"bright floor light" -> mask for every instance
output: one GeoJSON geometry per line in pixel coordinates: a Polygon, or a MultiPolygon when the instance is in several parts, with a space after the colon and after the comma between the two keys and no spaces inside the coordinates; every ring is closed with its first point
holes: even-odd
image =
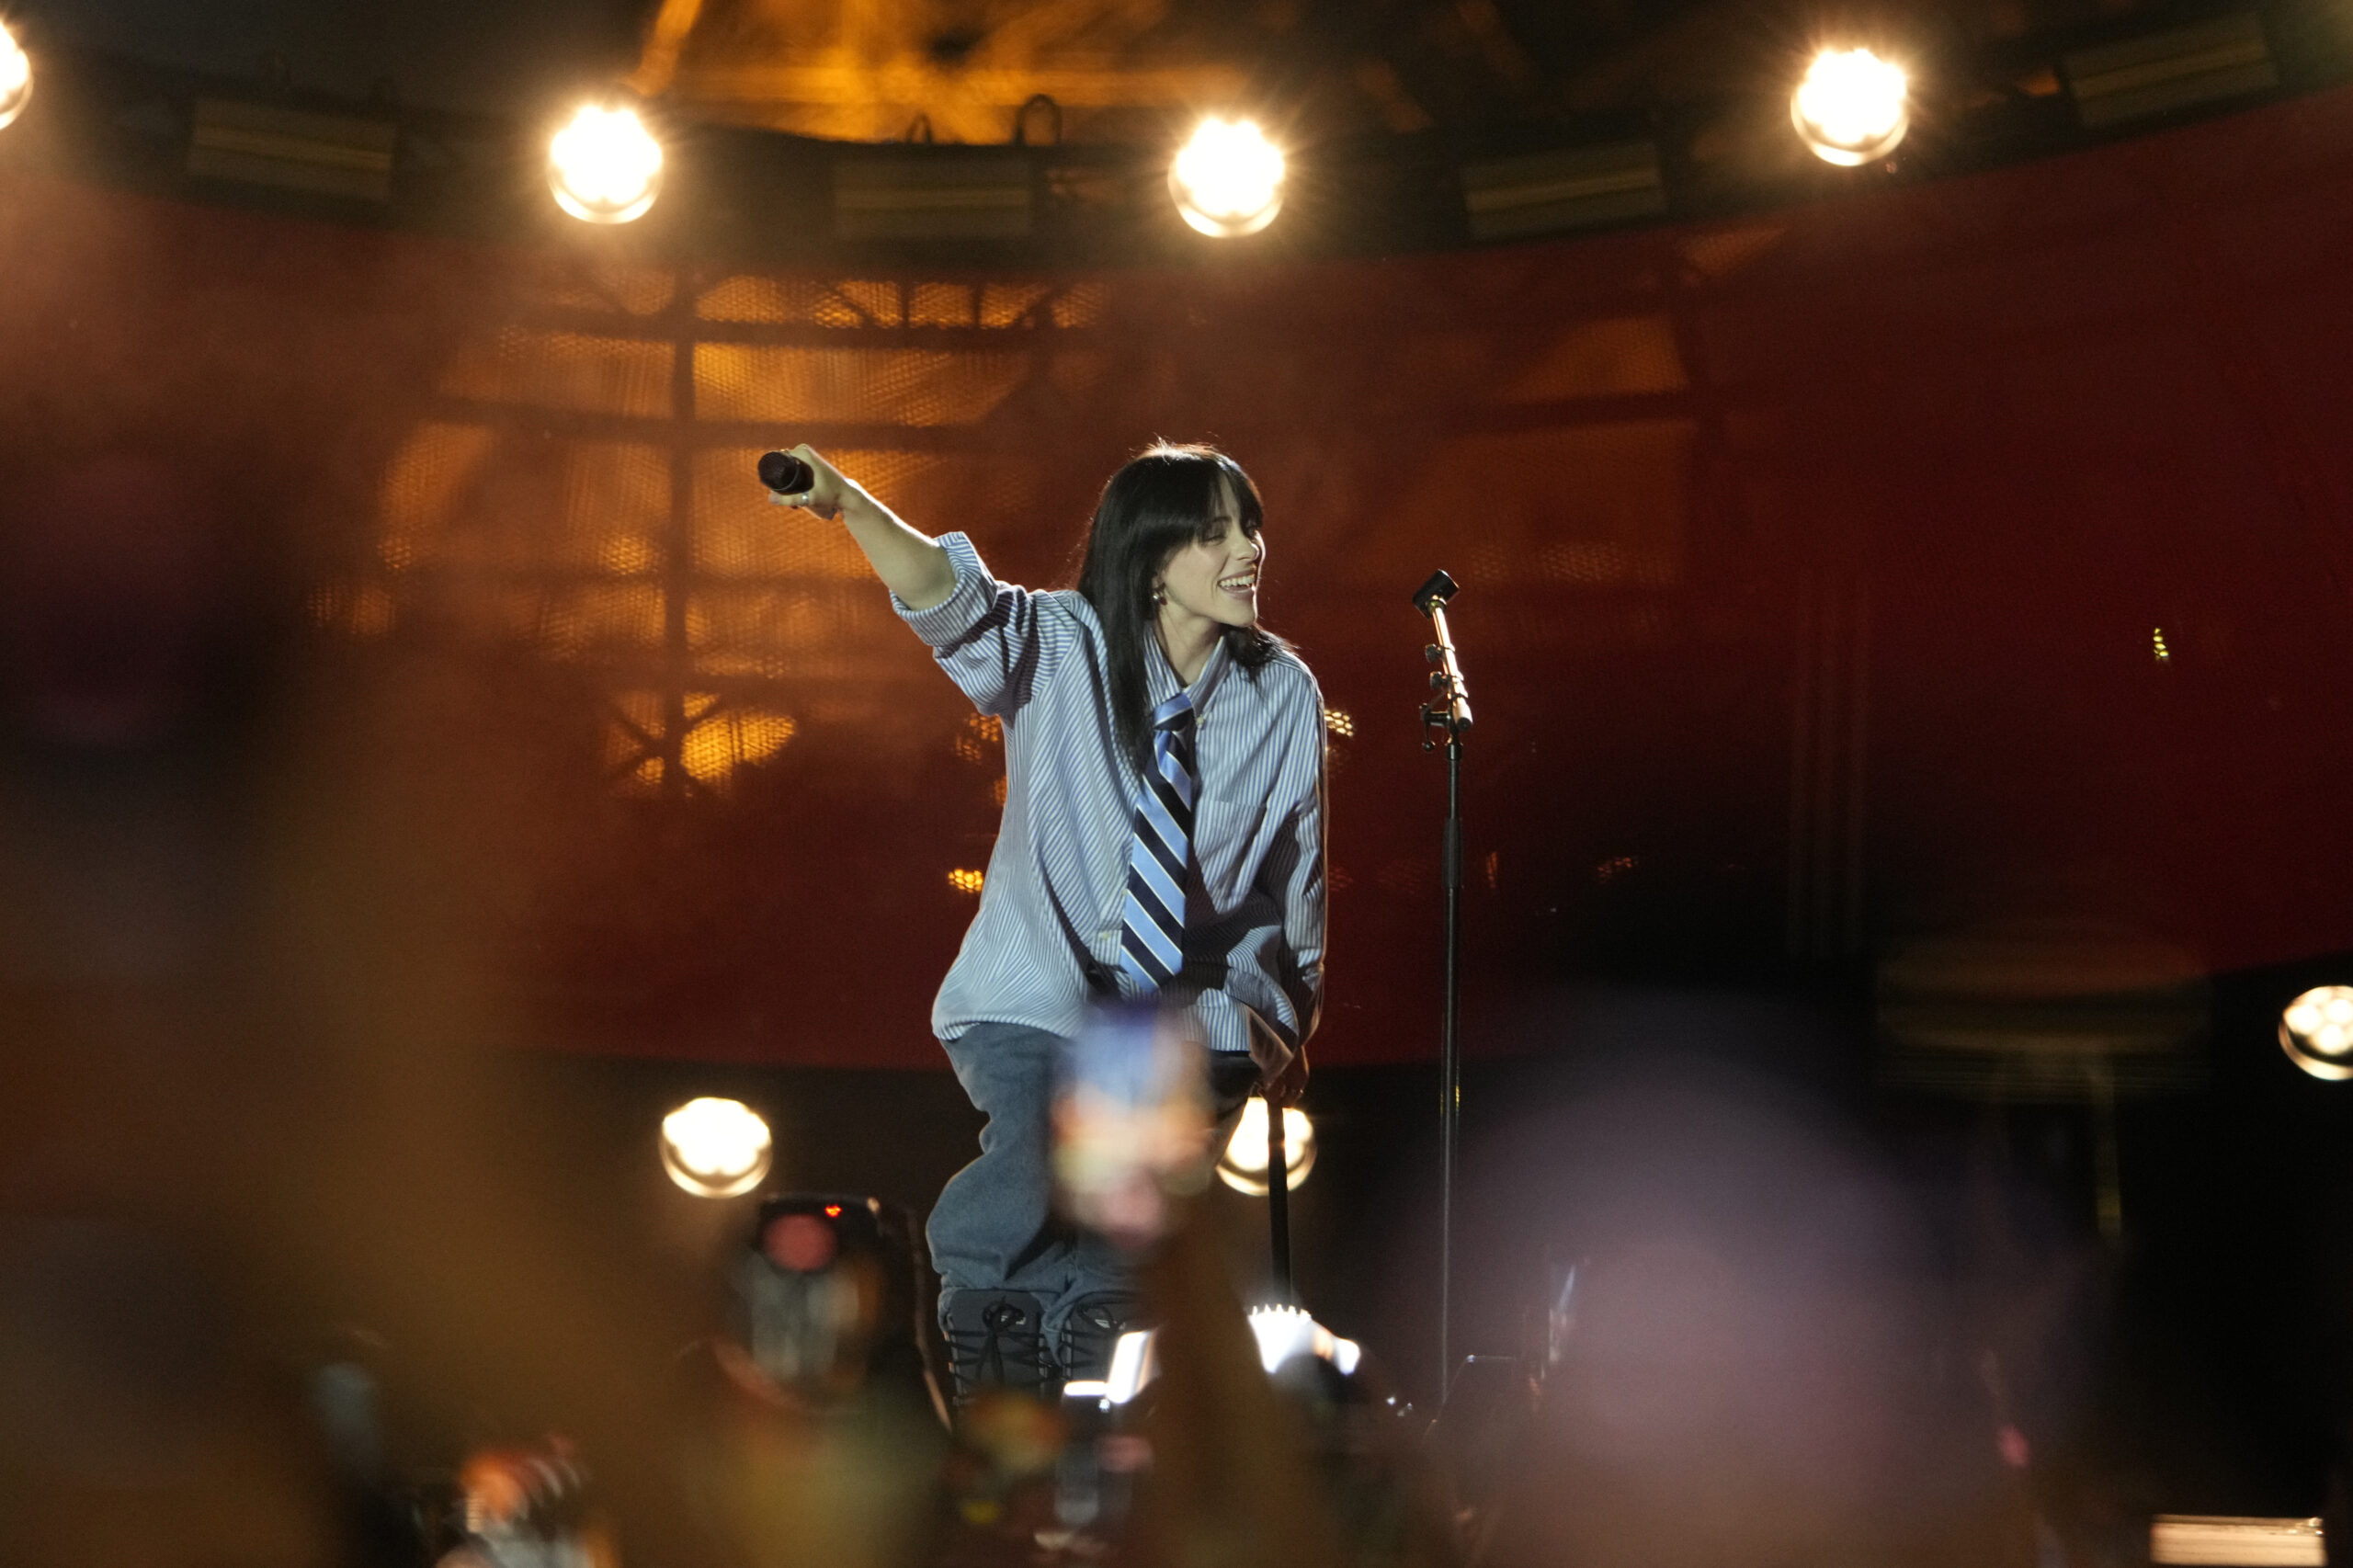
{"type": "Polygon", "coordinates": [[[694,1196],[717,1199],[736,1197],[756,1187],[767,1175],[773,1159],[773,1142],[768,1124],[747,1106],[732,1098],[698,1097],[670,1112],[662,1122],[661,1146],[664,1167],[675,1184],[694,1196]]]}
{"type": "Polygon", "coordinates": [[[1171,164],[1168,179],[1171,194],[1185,222],[1199,233],[1215,237],[1237,237],[1265,229],[1281,210],[1285,159],[1254,122],[1205,119],[1171,164]]]}
{"type": "Polygon", "coordinates": [[[2326,1080],[2342,1081],[2353,1077],[2353,986],[2331,985],[2310,989],[2295,998],[2283,1012],[2279,1029],[2279,1040],[2288,1056],[2308,1074],[2326,1080]]]}
{"type": "Polygon", "coordinates": [[[1868,50],[1825,51],[1817,55],[1791,97],[1791,119],[1799,134],[1816,155],[1836,165],[1854,166],[1883,159],[1902,142],[1908,129],[1908,79],[1902,68],[1880,59],[1868,50]]]}
{"type": "Polygon", "coordinates": [[[1356,1342],[1335,1335],[1301,1309],[1288,1306],[1259,1306],[1249,1311],[1248,1321],[1257,1343],[1264,1369],[1271,1376],[1294,1358],[1305,1355],[1327,1361],[1343,1375],[1353,1375],[1361,1360],[1361,1348],[1356,1342]]]}
{"type": "Polygon", "coordinates": [[[587,222],[619,224],[642,217],[653,205],[661,187],[664,162],[661,147],[631,108],[584,106],[572,122],[556,134],[551,144],[548,175],[551,189],[563,210],[587,222]]]}
{"type": "MultiPolygon", "coordinates": [[[[1255,1096],[1246,1101],[1216,1169],[1219,1177],[1234,1189],[1256,1198],[1268,1193],[1268,1124],[1265,1099],[1255,1096]]],[[[1295,1107],[1285,1108],[1283,1123],[1288,1190],[1296,1190],[1303,1184],[1313,1166],[1317,1151],[1313,1126],[1305,1112],[1295,1107]]]]}
{"type": "Polygon", "coordinates": [[[5,26],[0,26],[0,128],[12,122],[21,114],[30,97],[33,85],[32,66],[29,57],[5,26]]]}

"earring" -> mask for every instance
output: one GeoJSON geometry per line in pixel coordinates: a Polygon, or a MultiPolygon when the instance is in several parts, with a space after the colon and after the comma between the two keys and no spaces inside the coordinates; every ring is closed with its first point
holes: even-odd
{"type": "Polygon", "coordinates": [[[1165,585],[1155,585],[1152,597],[1152,602],[1155,607],[1164,606],[1166,602],[1166,593],[1165,585]]]}

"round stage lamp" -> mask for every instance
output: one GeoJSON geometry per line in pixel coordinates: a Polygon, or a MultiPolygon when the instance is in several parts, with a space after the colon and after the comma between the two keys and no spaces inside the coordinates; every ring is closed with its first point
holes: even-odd
{"type": "MultiPolygon", "coordinates": [[[[1228,1143],[1218,1163],[1216,1175],[1231,1187],[1253,1197],[1265,1197],[1268,1191],[1267,1108],[1264,1099],[1255,1096],[1246,1101],[1228,1143]]],[[[1285,1157],[1287,1165],[1287,1190],[1296,1190],[1304,1183],[1315,1162],[1317,1151],[1313,1126],[1305,1112],[1295,1107],[1284,1110],[1285,1157]]]]}
{"type": "Polygon", "coordinates": [[[1908,79],[1902,68],[1880,59],[1869,50],[1825,51],[1817,55],[1791,97],[1791,119],[1800,136],[1818,157],[1839,166],[1856,166],[1886,158],[1903,140],[1908,129],[1908,79]]]}
{"type": "Polygon", "coordinates": [[[696,1197],[720,1199],[737,1197],[756,1187],[772,1168],[773,1142],[767,1122],[747,1106],[732,1098],[698,1097],[670,1112],[663,1120],[660,1139],[664,1168],[676,1185],[696,1197]]]}
{"type": "Polygon", "coordinates": [[[1281,210],[1285,159],[1254,122],[1205,119],[1171,164],[1168,178],[1170,192],[1184,221],[1196,231],[1213,237],[1237,237],[1265,230],[1281,210]]]}
{"type": "Polygon", "coordinates": [[[631,108],[586,106],[551,140],[548,167],[548,183],[560,207],[577,219],[597,224],[622,224],[644,215],[660,192],[664,164],[662,148],[631,108]]]}
{"type": "Polygon", "coordinates": [[[31,96],[33,82],[32,65],[29,57],[5,26],[0,26],[0,128],[12,122],[21,114],[31,96]]]}
{"type": "Polygon", "coordinates": [[[2308,990],[2295,998],[2284,1010],[2279,1028],[2279,1040],[2290,1059],[2308,1074],[2325,1080],[2343,1081],[2353,1077],[2353,985],[2329,985],[2308,990]]]}

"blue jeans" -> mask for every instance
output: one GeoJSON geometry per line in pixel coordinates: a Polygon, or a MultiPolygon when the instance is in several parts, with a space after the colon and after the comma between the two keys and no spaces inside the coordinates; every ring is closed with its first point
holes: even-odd
{"type": "MultiPolygon", "coordinates": [[[[954,1072],[975,1108],[987,1117],[978,1157],[949,1180],[934,1207],[926,1229],[934,1267],[941,1278],[941,1318],[953,1293],[969,1290],[1020,1290],[1040,1299],[1047,1343],[1054,1344],[1072,1308],[1088,1296],[1132,1291],[1131,1265],[1112,1244],[1072,1225],[1053,1211],[1051,1112],[1060,1059],[1068,1043],[1062,1037],[1028,1026],[991,1022],[975,1025],[946,1046],[954,1072]]],[[[1246,1055],[1217,1053],[1212,1056],[1211,1090],[1220,1120],[1228,1119],[1256,1085],[1256,1070],[1246,1055]]]]}

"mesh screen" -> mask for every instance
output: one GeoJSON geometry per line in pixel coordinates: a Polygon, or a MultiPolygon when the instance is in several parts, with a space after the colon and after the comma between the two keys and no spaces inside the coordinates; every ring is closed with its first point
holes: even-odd
{"type": "Polygon", "coordinates": [[[464,346],[441,378],[441,390],[449,395],[494,404],[656,418],[671,414],[673,345],[574,332],[538,331],[507,326],[488,342],[464,346]]]}
{"type": "Polygon", "coordinates": [[[705,418],[765,423],[869,424],[918,427],[976,424],[1000,406],[1030,370],[1029,357],[1015,353],[887,348],[811,348],[705,343],[695,353],[697,411],[705,418]]]}
{"type": "Polygon", "coordinates": [[[1787,214],[1454,256],[1060,276],[771,272],[629,264],[557,244],[526,253],[188,209],[11,176],[0,357],[28,397],[21,444],[79,450],[121,431],[196,430],[299,543],[301,619],[335,648],[462,653],[501,717],[441,740],[464,777],[539,735],[549,801],[583,789],[612,814],[573,835],[531,916],[551,993],[590,983],[621,1048],[931,1063],[924,1006],[961,932],[1003,797],[1003,751],[908,636],[840,527],[769,503],[752,472],[760,450],[807,439],[924,530],[968,529],[1001,575],[1041,586],[1064,582],[1103,478],[1151,437],[1220,440],[1250,469],[1268,505],[1268,619],[1302,647],[1333,712],[1335,947],[1327,1055],[1366,1061],[1426,1054],[1438,778],[1418,751],[1424,630],[1406,596],[1435,567],[1450,570],[1480,724],[1472,745],[1473,984],[1574,976],[1603,955],[1704,949],[1777,962],[1817,941],[1828,908],[1859,942],[1874,912],[2000,909],[2056,881],[2071,913],[2144,925],[2228,962],[2353,944],[2342,903],[2309,869],[2353,852],[2343,813],[2312,784],[2346,772],[2349,468],[2330,412],[2346,403],[2353,217],[2311,207],[2310,180],[2257,154],[2282,134],[2352,147],[2353,99],[2325,95],[2167,140],[1787,214]]]}

